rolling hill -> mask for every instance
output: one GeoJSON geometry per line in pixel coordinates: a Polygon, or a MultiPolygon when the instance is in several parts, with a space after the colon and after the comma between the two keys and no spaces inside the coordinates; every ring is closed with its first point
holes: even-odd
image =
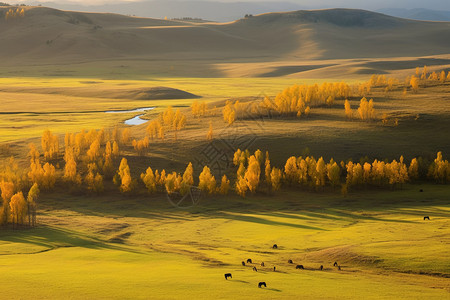
{"type": "MultiPolygon", "coordinates": [[[[102,61],[114,61],[143,62],[151,72],[165,72],[167,65],[175,66],[179,75],[206,76],[221,76],[235,67],[226,64],[239,64],[242,71],[233,74],[239,76],[262,76],[266,74],[279,74],[263,64],[285,61],[369,59],[373,58],[414,57],[450,54],[450,23],[406,20],[364,10],[336,9],[263,14],[227,23],[205,23],[132,17],[114,14],[72,12],[40,7],[25,7],[25,17],[6,20],[4,16],[7,8],[0,8],[0,54],[4,59],[0,64],[4,66],[88,63],[102,61]],[[241,67],[250,63],[259,63],[258,67],[247,66],[241,67]]],[[[294,73],[298,69],[304,71],[304,66],[296,66],[291,63],[282,67],[295,67],[286,74],[294,73]]],[[[319,65],[335,64],[328,61],[319,65]]]]}

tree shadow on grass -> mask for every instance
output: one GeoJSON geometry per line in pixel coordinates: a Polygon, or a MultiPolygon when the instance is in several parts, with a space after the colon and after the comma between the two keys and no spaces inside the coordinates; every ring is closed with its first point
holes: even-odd
{"type": "Polygon", "coordinates": [[[59,248],[78,247],[93,249],[106,249],[130,252],[135,253],[142,253],[127,247],[111,244],[94,237],[92,237],[86,234],[71,230],[63,229],[44,225],[34,228],[26,230],[6,230],[0,231],[0,240],[16,243],[30,244],[46,248],[43,250],[35,252],[36,253],[44,252],[54,250],[59,248]]]}
{"type": "Polygon", "coordinates": [[[218,216],[225,218],[239,221],[257,223],[266,225],[285,226],[302,229],[314,230],[327,231],[327,229],[299,224],[290,223],[284,222],[274,221],[266,219],[260,217],[244,215],[227,213],[223,213],[218,216]]]}

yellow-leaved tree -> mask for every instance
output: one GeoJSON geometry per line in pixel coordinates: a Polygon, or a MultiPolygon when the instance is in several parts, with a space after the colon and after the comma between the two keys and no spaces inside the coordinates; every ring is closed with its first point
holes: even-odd
{"type": "Polygon", "coordinates": [[[216,192],[216,182],[215,178],[211,173],[210,169],[206,166],[205,165],[202,171],[199,176],[199,188],[203,191],[207,192],[210,194],[212,194],[216,192]]]}

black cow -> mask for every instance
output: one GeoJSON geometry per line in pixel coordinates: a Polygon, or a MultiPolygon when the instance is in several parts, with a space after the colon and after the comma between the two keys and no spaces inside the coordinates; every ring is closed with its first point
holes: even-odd
{"type": "Polygon", "coordinates": [[[246,263],[247,262],[248,263],[252,263],[252,260],[251,259],[247,259],[246,263]]]}
{"type": "Polygon", "coordinates": [[[336,266],[334,267],[338,266],[338,263],[337,262],[334,262],[333,266],[336,266]]]}
{"type": "Polygon", "coordinates": [[[257,271],[257,268],[255,267],[253,267],[253,271],[257,271]]]}
{"type": "Polygon", "coordinates": [[[264,282],[259,282],[258,285],[259,288],[263,287],[261,286],[267,287],[266,283],[264,282]]]}
{"type": "Polygon", "coordinates": [[[302,265],[298,265],[297,264],[296,269],[304,269],[304,266],[302,265]]]}
{"type": "Polygon", "coordinates": [[[276,267],[274,265],[273,270],[274,271],[276,271],[276,267]]]}
{"type": "Polygon", "coordinates": [[[274,249],[277,249],[278,248],[277,244],[275,244],[271,247],[274,249]]]}
{"type": "Polygon", "coordinates": [[[261,267],[264,267],[265,266],[264,262],[261,262],[261,267]]]}
{"type": "Polygon", "coordinates": [[[427,220],[427,219],[430,220],[430,217],[428,216],[426,216],[422,219],[427,220]]]}
{"type": "Polygon", "coordinates": [[[423,192],[423,189],[420,189],[419,192],[423,192]]]}
{"type": "Polygon", "coordinates": [[[226,281],[228,278],[232,278],[232,274],[230,273],[226,273],[224,274],[226,281]]]}
{"type": "Polygon", "coordinates": [[[321,265],[319,269],[322,270],[323,270],[323,265],[321,265]]]}
{"type": "Polygon", "coordinates": [[[293,264],[293,262],[290,258],[288,261],[289,264],[293,264]]]}
{"type": "Polygon", "coordinates": [[[245,266],[245,262],[243,261],[241,262],[242,266],[245,266]]]}

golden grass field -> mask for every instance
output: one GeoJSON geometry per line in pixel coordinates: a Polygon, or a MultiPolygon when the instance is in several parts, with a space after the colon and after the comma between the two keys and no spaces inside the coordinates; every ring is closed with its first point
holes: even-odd
{"type": "MultiPolygon", "coordinates": [[[[215,163],[204,154],[211,142],[205,138],[211,121],[214,131],[212,144],[230,158],[233,148],[269,151],[272,165],[282,168],[288,156],[309,154],[329,160],[398,159],[403,154],[406,160],[419,156],[431,162],[441,150],[447,159],[450,152],[450,83],[427,82],[417,93],[403,92],[405,76],[414,74],[415,67],[430,66],[428,71],[450,70],[449,40],[442,38],[450,29],[450,24],[443,22],[419,22],[348,11],[326,11],[310,13],[267,14],[226,24],[189,22],[136,18],[110,14],[91,14],[26,7],[25,19],[6,23],[0,10],[0,55],[11,58],[0,62],[0,158],[3,163],[12,155],[24,169],[28,167],[28,143],[40,144],[40,137],[46,128],[59,135],[62,146],[64,133],[93,129],[129,128],[133,137],[143,138],[147,125],[127,126],[124,121],[142,113],[135,112],[111,114],[104,111],[156,107],[141,118],[151,120],[169,106],[180,109],[188,118],[187,127],[179,132],[177,141],[170,132],[164,141],[152,140],[148,154],[138,156],[131,145],[121,147],[121,157],[127,157],[134,178],[148,167],[182,172],[190,160],[197,176],[203,163],[215,163]],[[239,120],[229,127],[222,119],[222,108],[226,100],[259,101],[265,96],[272,97],[290,85],[345,81],[351,85],[367,81],[372,73],[400,79],[391,92],[375,87],[369,97],[374,99],[378,118],[371,122],[345,119],[343,100],[336,100],[332,106],[313,107],[306,118],[269,118],[239,120]],[[189,106],[196,100],[208,102],[209,112],[206,117],[194,119],[189,106]],[[387,125],[380,122],[383,114],[387,114],[387,125]],[[155,96],[155,87],[165,91],[155,96]],[[19,40],[27,40],[27,51],[19,40]]],[[[15,230],[6,227],[0,230],[0,276],[5,292],[2,299],[183,299],[187,297],[202,299],[297,299],[303,297],[314,299],[450,299],[450,216],[450,186],[421,181],[404,185],[399,189],[364,188],[351,190],[346,198],[330,187],[317,191],[289,188],[270,194],[263,190],[244,199],[232,193],[227,196],[203,196],[198,205],[181,209],[172,205],[164,194],[149,195],[142,189],[131,195],[122,195],[109,180],[102,195],[83,194],[63,186],[42,194],[38,203],[38,227],[15,230]],[[260,281],[267,282],[267,288],[257,288],[260,281]],[[250,257],[255,264],[240,265],[250,257]],[[224,273],[232,273],[233,279],[225,280],[224,273]],[[294,269],[297,264],[304,264],[305,270],[294,269]],[[332,266],[337,260],[342,270],[332,266]]],[[[348,100],[355,110],[361,97],[355,95],[348,100]]],[[[221,171],[233,178],[237,170],[230,167],[221,171]]]]}

